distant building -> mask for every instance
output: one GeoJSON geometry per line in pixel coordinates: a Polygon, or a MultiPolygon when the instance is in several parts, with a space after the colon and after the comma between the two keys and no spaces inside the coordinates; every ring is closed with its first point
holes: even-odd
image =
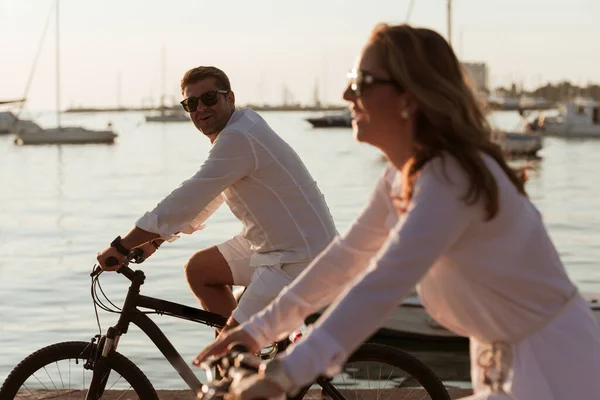
{"type": "Polygon", "coordinates": [[[465,72],[473,85],[480,91],[488,91],[488,71],[487,64],[482,62],[463,62],[462,64],[465,72]]]}

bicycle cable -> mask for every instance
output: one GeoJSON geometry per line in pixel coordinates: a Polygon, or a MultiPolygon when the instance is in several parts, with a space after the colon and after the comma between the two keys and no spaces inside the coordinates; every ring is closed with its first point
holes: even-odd
{"type": "MultiPolygon", "coordinates": [[[[123,310],[111,301],[103,290],[100,282],[99,278],[103,271],[98,272],[92,279],[91,290],[91,296],[93,300],[94,305],[94,309],[96,320],[100,335],[102,335],[102,330],[100,321],[99,317],[98,308],[111,313],[121,314],[123,310]],[[109,305],[105,304],[101,298],[100,294],[104,297],[105,301],[109,303],[109,305]]],[[[145,314],[160,314],[159,312],[155,311],[139,311],[145,314]]],[[[96,267],[95,263],[92,269],[93,271],[96,267]]],[[[139,264],[140,262],[136,263],[139,264]]]]}

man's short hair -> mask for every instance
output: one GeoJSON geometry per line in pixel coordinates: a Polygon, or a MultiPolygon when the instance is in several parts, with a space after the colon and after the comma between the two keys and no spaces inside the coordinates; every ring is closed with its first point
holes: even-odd
{"type": "Polygon", "coordinates": [[[225,73],[218,68],[211,66],[200,66],[189,70],[185,73],[181,81],[181,87],[182,93],[187,85],[193,84],[201,80],[212,77],[216,79],[217,88],[223,90],[231,91],[231,87],[229,79],[225,73]]]}

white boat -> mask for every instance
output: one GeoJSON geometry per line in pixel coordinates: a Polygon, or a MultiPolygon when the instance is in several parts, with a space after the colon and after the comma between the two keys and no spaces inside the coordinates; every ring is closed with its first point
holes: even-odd
{"type": "MultiPolygon", "coordinates": [[[[379,333],[380,335],[402,339],[421,341],[446,341],[459,342],[467,340],[467,338],[456,334],[448,330],[436,322],[426,311],[417,295],[413,294],[407,298],[400,304],[392,315],[385,323],[379,333]]],[[[588,302],[596,320],[600,323],[600,294],[596,293],[581,293],[588,302]]]]}
{"type": "Polygon", "coordinates": [[[16,144],[77,144],[100,143],[113,143],[117,136],[112,130],[112,125],[109,123],[106,130],[93,130],[82,127],[72,126],[67,127],[61,126],[60,95],[59,79],[60,75],[59,34],[59,0],[56,0],[56,56],[56,96],[57,124],[57,128],[46,129],[42,128],[33,121],[19,121],[14,125],[15,141],[16,144]]]}
{"type": "Polygon", "coordinates": [[[600,103],[591,98],[576,98],[573,100],[558,107],[559,115],[554,117],[547,117],[543,120],[542,129],[546,136],[552,136],[570,138],[600,138],[600,103]]]}
{"type": "MultiPolygon", "coordinates": [[[[387,338],[396,341],[404,341],[424,344],[437,342],[444,343],[464,344],[468,341],[467,337],[455,334],[441,325],[431,317],[425,309],[417,294],[413,293],[405,299],[403,301],[375,334],[379,338],[387,338]]],[[[600,324],[600,293],[582,293],[582,296],[587,300],[591,310],[597,322],[600,324]]],[[[307,317],[306,323],[313,323],[321,313],[319,312],[307,317]]]]}
{"type": "MultiPolygon", "coordinates": [[[[11,110],[0,111],[0,134],[12,133],[14,128],[14,124],[18,121],[18,112],[16,116],[11,110]]],[[[15,100],[4,100],[0,101],[0,106],[6,106],[10,107],[11,105],[18,104],[22,105],[25,101],[25,99],[17,99],[15,100]]]]}
{"type": "Polygon", "coordinates": [[[188,115],[180,106],[177,108],[167,106],[165,100],[166,94],[165,83],[166,79],[165,77],[166,65],[165,67],[166,53],[164,45],[161,52],[162,68],[162,93],[160,100],[160,106],[158,107],[159,113],[147,115],[145,118],[146,122],[160,122],[164,123],[173,122],[189,122],[190,120],[188,115]]]}
{"type": "Polygon", "coordinates": [[[316,117],[311,117],[306,119],[313,127],[318,128],[341,127],[352,127],[352,116],[350,110],[346,110],[343,112],[334,114],[328,113],[324,115],[316,117]]]}
{"type": "Polygon", "coordinates": [[[49,129],[43,129],[33,121],[24,120],[17,123],[19,131],[15,138],[15,143],[24,145],[33,144],[90,144],[95,143],[99,144],[112,143],[117,136],[111,129],[103,130],[92,130],[81,127],[61,127],[49,129]]]}
{"type": "Polygon", "coordinates": [[[189,115],[183,112],[179,112],[172,110],[166,110],[162,108],[160,114],[151,115],[147,115],[145,118],[146,122],[189,122],[190,120],[189,115]]]}
{"type": "Polygon", "coordinates": [[[523,95],[519,98],[519,109],[524,110],[533,110],[546,109],[551,108],[551,104],[548,100],[544,99],[546,98],[523,95]]]}
{"type": "Polygon", "coordinates": [[[502,131],[494,131],[493,133],[492,140],[500,146],[505,154],[512,156],[535,156],[539,150],[541,150],[543,146],[542,135],[537,133],[502,131]]]}
{"type": "Polygon", "coordinates": [[[488,114],[488,121],[492,129],[492,141],[500,146],[504,153],[509,156],[535,156],[539,150],[543,148],[543,135],[540,134],[539,129],[534,129],[531,124],[525,118],[515,111],[501,111],[488,114]]]}
{"type": "Polygon", "coordinates": [[[17,120],[17,119],[13,113],[9,111],[0,111],[0,134],[11,133],[13,129],[13,126],[17,120]]]}
{"type": "Polygon", "coordinates": [[[487,99],[489,105],[493,108],[504,110],[515,110],[519,109],[520,105],[520,99],[516,97],[512,96],[506,94],[492,93],[487,99]]]}

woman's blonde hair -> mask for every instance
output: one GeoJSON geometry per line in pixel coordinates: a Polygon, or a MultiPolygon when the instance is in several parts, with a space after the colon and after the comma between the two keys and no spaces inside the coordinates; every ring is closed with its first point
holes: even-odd
{"type": "Polygon", "coordinates": [[[436,157],[443,157],[445,153],[452,155],[468,175],[470,184],[463,200],[468,204],[474,204],[483,196],[487,219],[493,219],[499,210],[499,197],[497,183],[480,155],[481,151],[489,155],[499,164],[520,193],[525,194],[524,181],[508,165],[499,146],[491,142],[491,129],[481,107],[467,82],[460,63],[447,41],[435,31],[403,25],[393,26],[383,24],[377,26],[372,33],[370,40],[387,72],[415,101],[417,108],[415,115],[414,155],[407,163],[403,171],[402,211],[405,212],[412,197],[414,184],[419,172],[427,162],[436,157]]]}

